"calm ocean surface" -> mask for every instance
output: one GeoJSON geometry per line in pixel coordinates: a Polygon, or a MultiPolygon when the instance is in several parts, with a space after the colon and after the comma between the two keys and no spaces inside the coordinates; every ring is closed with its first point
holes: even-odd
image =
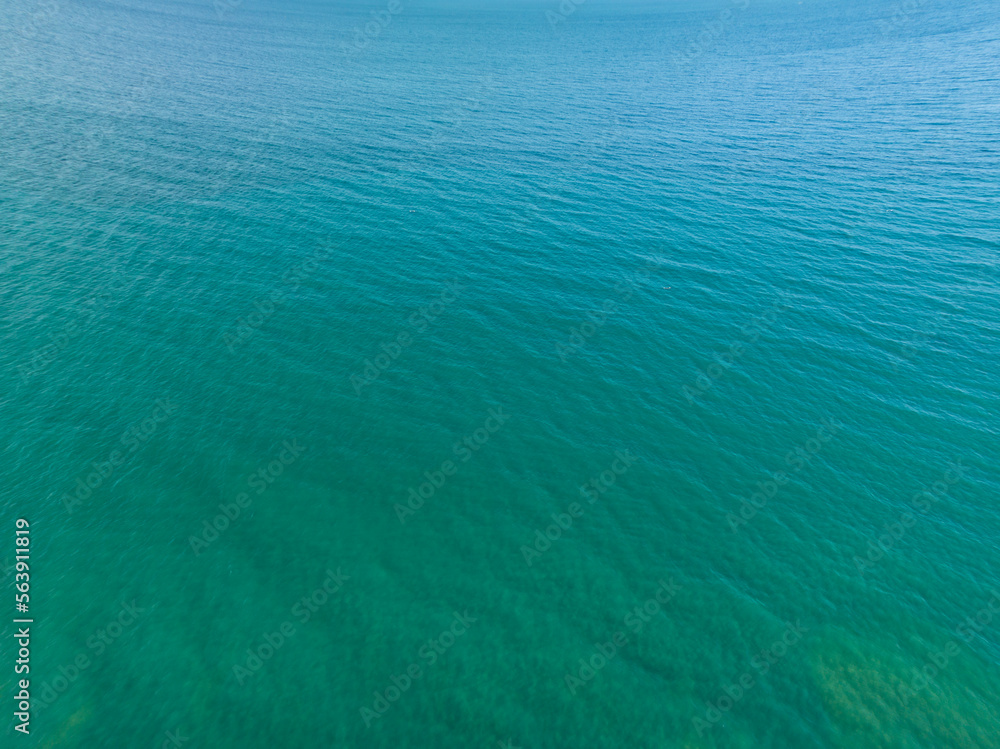
{"type": "MultiPolygon", "coordinates": [[[[789,747],[1000,748],[1000,273],[1000,9],[991,1],[652,3],[636,10],[594,0],[488,9],[398,2],[268,5],[260,0],[6,0],[0,12],[0,497],[5,595],[14,596],[14,519],[31,520],[31,736],[17,734],[8,711],[3,746],[84,748],[229,747],[485,749],[789,747]]],[[[9,712],[15,687],[12,600],[3,602],[1,689],[9,712]]]]}

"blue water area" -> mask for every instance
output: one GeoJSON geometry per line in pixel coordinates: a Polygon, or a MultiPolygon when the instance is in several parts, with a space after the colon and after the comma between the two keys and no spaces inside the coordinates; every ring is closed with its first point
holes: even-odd
{"type": "MultiPolygon", "coordinates": [[[[4,586],[14,598],[14,520],[31,521],[31,734],[8,712],[4,747],[213,747],[626,748],[811,747],[966,749],[1000,747],[1000,516],[997,512],[1000,198],[1000,9],[982,0],[721,0],[715,3],[535,2],[487,5],[453,2],[266,3],[262,0],[7,0],[0,11],[0,395],[4,586]]],[[[13,617],[4,617],[0,689],[14,697],[13,617]]]]}

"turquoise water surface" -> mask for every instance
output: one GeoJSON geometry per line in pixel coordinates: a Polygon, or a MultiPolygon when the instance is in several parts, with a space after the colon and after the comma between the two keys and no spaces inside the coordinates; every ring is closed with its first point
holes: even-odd
{"type": "MultiPolygon", "coordinates": [[[[14,599],[14,520],[31,523],[31,735],[5,727],[4,747],[384,747],[457,748],[1000,747],[1000,515],[997,510],[1000,323],[1000,9],[982,0],[764,2],[478,5],[417,3],[271,4],[258,0],[9,0],[0,11],[0,403],[4,585],[14,599]]],[[[9,709],[15,692],[14,647],[4,647],[0,686],[9,709]]],[[[9,598],[0,635],[12,646],[14,604],[9,598]]]]}

